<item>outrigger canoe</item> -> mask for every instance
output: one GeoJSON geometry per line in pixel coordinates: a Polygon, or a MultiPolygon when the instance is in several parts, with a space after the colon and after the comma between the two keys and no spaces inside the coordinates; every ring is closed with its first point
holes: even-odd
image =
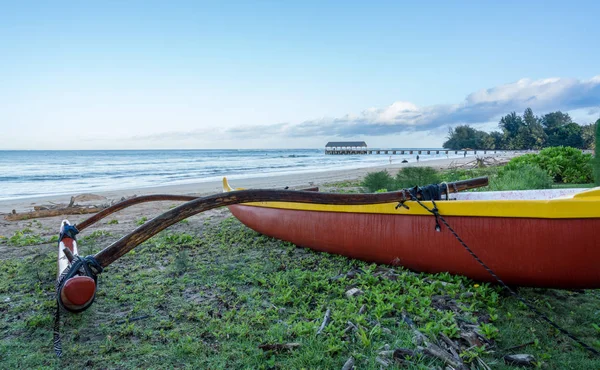
{"type": "MultiPolygon", "coordinates": [[[[600,188],[587,189],[567,189],[457,193],[445,200],[435,201],[440,214],[479,258],[507,284],[511,285],[560,288],[600,288],[600,188]]],[[[402,266],[415,271],[431,273],[446,272],[463,275],[478,281],[496,281],[487,270],[469,254],[445,226],[437,233],[433,215],[414,200],[404,202],[405,207],[397,207],[398,202],[359,205],[302,203],[290,201],[266,201],[229,205],[230,212],[244,224],[259,233],[318,251],[341,255],[365,261],[402,266]]],[[[233,190],[225,178],[222,189],[227,193],[233,190]]],[[[422,201],[423,205],[431,209],[435,205],[430,201],[422,201]]]]}
{"type": "MultiPolygon", "coordinates": [[[[404,266],[413,270],[433,273],[445,271],[470,277],[476,280],[495,281],[518,285],[567,288],[600,288],[600,271],[597,267],[600,255],[600,243],[593,232],[600,227],[600,188],[580,190],[479,193],[457,193],[461,191],[487,185],[488,178],[477,178],[446,184],[434,184],[423,187],[378,194],[345,194],[323,193],[307,189],[301,191],[274,189],[234,190],[223,180],[224,193],[200,197],[160,194],[135,197],[113,205],[76,225],[72,225],[65,219],[61,224],[58,249],[57,308],[54,327],[54,350],[61,357],[60,310],[82,312],[93,304],[97,287],[97,278],[109,265],[157,233],[186,218],[211,209],[228,206],[232,213],[245,224],[260,233],[320,251],[338,254],[367,261],[404,266]],[[76,234],[116,211],[141,203],[166,200],[187,202],[150,220],[97,253],[83,257],[78,255],[76,234]],[[439,200],[441,192],[446,194],[446,200],[439,200]]],[[[555,328],[564,331],[546,318],[555,328]]],[[[512,294],[518,295],[505,285],[512,294]]]]}

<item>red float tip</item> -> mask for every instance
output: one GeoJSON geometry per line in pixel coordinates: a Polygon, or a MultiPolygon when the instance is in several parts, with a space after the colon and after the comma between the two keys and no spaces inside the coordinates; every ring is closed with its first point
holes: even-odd
{"type": "Polygon", "coordinates": [[[80,310],[86,307],[93,300],[96,289],[95,281],[91,278],[86,276],[75,276],[75,277],[68,279],[65,283],[61,291],[60,297],[63,306],[69,310],[80,310]]]}

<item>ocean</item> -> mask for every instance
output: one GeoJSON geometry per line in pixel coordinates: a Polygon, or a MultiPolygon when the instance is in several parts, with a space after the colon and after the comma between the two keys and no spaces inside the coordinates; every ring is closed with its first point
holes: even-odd
{"type": "MultiPolygon", "coordinates": [[[[389,164],[389,155],[325,155],[323,149],[269,149],[267,150],[88,150],[66,151],[0,151],[0,200],[4,200],[40,196],[55,195],[182,184],[219,180],[224,176],[234,179],[306,172],[315,172],[378,166],[389,164]]],[[[394,164],[405,158],[411,161],[415,161],[415,155],[393,155],[394,164]]],[[[422,154],[420,160],[446,158],[446,154],[432,155],[422,154]]]]}

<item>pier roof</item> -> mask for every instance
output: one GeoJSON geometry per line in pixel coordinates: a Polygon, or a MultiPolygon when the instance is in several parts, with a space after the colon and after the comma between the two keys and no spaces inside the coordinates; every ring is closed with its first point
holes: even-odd
{"type": "Polygon", "coordinates": [[[351,141],[347,142],[328,142],[325,147],[367,147],[367,146],[366,142],[362,141],[351,141]]]}

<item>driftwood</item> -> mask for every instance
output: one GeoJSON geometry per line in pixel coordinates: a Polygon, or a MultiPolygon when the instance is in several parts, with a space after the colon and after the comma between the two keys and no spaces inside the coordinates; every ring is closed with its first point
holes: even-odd
{"type": "Polygon", "coordinates": [[[453,162],[447,167],[450,169],[469,169],[486,167],[499,166],[505,164],[509,162],[509,158],[499,158],[491,156],[487,156],[485,157],[477,157],[472,161],[460,164],[453,162]]]}
{"type": "Polygon", "coordinates": [[[79,207],[76,206],[72,207],[68,207],[52,209],[43,209],[35,210],[30,212],[18,213],[10,213],[3,218],[8,221],[13,221],[33,219],[37,218],[50,217],[62,215],[81,214],[87,214],[96,213],[102,211],[105,207],[79,207]]]}

